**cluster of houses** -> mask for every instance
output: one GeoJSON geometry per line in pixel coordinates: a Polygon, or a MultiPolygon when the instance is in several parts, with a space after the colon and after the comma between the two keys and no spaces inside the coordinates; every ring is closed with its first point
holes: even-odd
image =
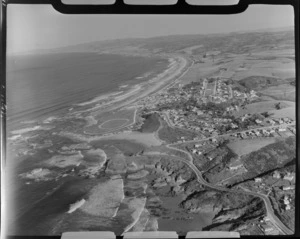
{"type": "Polygon", "coordinates": [[[252,137],[257,137],[266,136],[264,137],[271,136],[275,136],[275,130],[273,129],[255,129],[253,130],[244,132],[240,132],[233,134],[231,134],[231,136],[236,137],[243,139],[250,138],[248,137],[254,138],[252,137]]]}
{"type": "MultiPolygon", "coordinates": [[[[291,182],[295,180],[295,173],[293,172],[288,172],[283,174],[283,175],[277,170],[276,169],[273,173],[272,177],[275,179],[281,179],[286,180],[291,182]]],[[[253,180],[257,183],[258,183],[262,182],[262,178],[261,177],[257,177],[253,180]]],[[[283,186],[283,190],[290,190],[295,188],[293,187],[287,186],[283,186]]]]}
{"type": "Polygon", "coordinates": [[[288,180],[289,181],[293,181],[295,178],[295,173],[293,172],[288,172],[283,175],[281,174],[280,174],[277,170],[273,172],[273,178],[280,179],[288,180]]]}
{"type": "Polygon", "coordinates": [[[284,195],[284,196],[282,200],[282,201],[284,205],[284,209],[286,210],[290,210],[291,209],[291,205],[290,202],[291,204],[291,199],[289,195],[284,195]]]}
{"type": "MultiPolygon", "coordinates": [[[[194,146],[190,149],[191,153],[192,153],[196,155],[200,155],[205,154],[216,147],[215,146],[219,145],[217,139],[214,138],[209,141],[205,141],[194,144],[194,146]]],[[[212,160],[214,158],[212,157],[207,157],[210,159],[208,160],[212,160]]]]}
{"type": "Polygon", "coordinates": [[[198,118],[198,116],[204,114],[204,112],[200,110],[195,107],[191,107],[190,112],[194,112],[196,114],[190,114],[186,117],[186,111],[181,109],[177,110],[171,109],[173,110],[165,110],[165,113],[168,114],[170,120],[172,125],[178,127],[183,128],[188,130],[199,131],[208,132],[210,133],[217,132],[215,128],[215,124],[218,123],[222,123],[223,119],[206,120],[205,118],[201,119],[198,118]]]}
{"type": "Polygon", "coordinates": [[[260,220],[259,228],[265,233],[263,234],[270,235],[276,235],[278,233],[277,230],[278,229],[275,229],[269,218],[266,216],[260,220]]]}
{"type": "MultiPolygon", "coordinates": [[[[258,137],[275,137],[276,135],[276,133],[282,132],[286,132],[288,128],[292,133],[293,131],[289,129],[291,128],[283,127],[277,127],[275,128],[259,129],[255,129],[242,132],[238,132],[230,135],[230,136],[239,138],[244,139],[258,137]]],[[[295,132],[294,133],[295,135],[295,132]]]]}
{"type": "Polygon", "coordinates": [[[177,102],[179,102],[185,99],[188,99],[188,97],[186,94],[182,94],[181,91],[179,91],[175,93],[177,94],[171,94],[163,93],[152,95],[149,96],[139,101],[139,105],[141,105],[145,108],[149,110],[151,110],[157,108],[157,105],[160,104],[167,104],[177,102]]]}
{"type": "MultiPolygon", "coordinates": [[[[290,181],[290,185],[287,185],[281,186],[281,190],[286,191],[295,190],[295,183],[294,185],[295,179],[295,173],[293,172],[280,173],[278,170],[275,170],[272,175],[273,178],[276,179],[280,180],[285,180],[290,181]]],[[[291,208],[291,204],[290,206],[291,199],[289,195],[287,194],[285,194],[282,200],[283,205],[285,210],[290,210],[291,208]]],[[[258,187],[260,188],[264,188],[265,184],[263,181],[261,177],[257,177],[254,179],[255,183],[259,183],[258,187]]]]}
{"type": "Polygon", "coordinates": [[[233,96],[238,99],[248,99],[250,100],[255,98],[259,96],[256,95],[257,92],[253,90],[250,91],[250,93],[241,92],[237,90],[233,90],[233,96]]]}
{"type": "Polygon", "coordinates": [[[268,123],[273,126],[273,125],[277,125],[288,124],[294,123],[294,120],[291,119],[287,117],[283,117],[285,118],[278,118],[266,119],[266,123],[268,123]]]}
{"type": "Polygon", "coordinates": [[[237,98],[247,98],[247,94],[245,93],[240,92],[236,90],[234,90],[233,93],[234,97],[237,98]]]}
{"type": "MultiPolygon", "coordinates": [[[[192,84],[189,86],[181,86],[183,85],[174,86],[167,91],[169,92],[161,92],[157,94],[151,95],[139,102],[146,110],[157,110],[164,119],[166,114],[169,119],[166,119],[172,126],[200,133],[205,137],[216,137],[225,131],[225,132],[238,130],[240,126],[236,123],[233,123],[230,117],[215,118],[216,114],[211,110],[204,110],[194,106],[188,106],[185,108],[172,108],[172,103],[184,102],[192,97],[203,102],[203,100],[207,98],[202,94],[208,83],[208,79],[204,79],[203,84],[192,84]],[[160,106],[169,105],[170,107],[163,108],[159,108],[160,106]]],[[[248,126],[248,131],[233,133],[230,136],[243,139],[257,137],[274,137],[279,132],[284,132],[288,129],[284,125],[294,123],[294,121],[287,117],[282,118],[268,118],[263,120],[259,119],[254,119],[257,126],[253,125],[248,126]],[[258,126],[274,126],[274,128],[264,129],[254,129],[258,126]],[[284,127],[276,127],[281,125],[284,127]]],[[[256,97],[256,93],[253,89],[248,93],[241,93],[236,90],[232,91],[231,86],[225,83],[226,79],[221,79],[219,78],[215,80],[216,88],[215,95],[213,96],[226,101],[232,96],[243,96],[252,98],[256,97]]],[[[239,111],[239,107],[235,104],[224,109],[225,112],[239,111]]],[[[245,114],[240,118],[242,122],[252,117],[252,114],[245,114]]]]}
{"type": "Polygon", "coordinates": [[[214,101],[216,103],[226,102],[227,100],[232,98],[233,96],[232,90],[230,86],[226,85],[222,79],[217,79],[216,82],[216,89],[215,94],[214,96],[210,96],[212,101],[214,101]]]}
{"type": "Polygon", "coordinates": [[[234,161],[231,163],[230,164],[228,168],[230,169],[228,170],[234,171],[238,170],[242,168],[244,168],[244,167],[241,161],[239,160],[235,160],[237,161],[234,161]]]}

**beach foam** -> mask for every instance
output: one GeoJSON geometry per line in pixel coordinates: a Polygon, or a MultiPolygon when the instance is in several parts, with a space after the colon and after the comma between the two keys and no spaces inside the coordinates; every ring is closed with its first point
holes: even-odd
{"type": "Polygon", "coordinates": [[[42,122],[45,124],[53,122],[52,121],[57,119],[57,117],[56,117],[53,116],[49,117],[42,122]]]}
{"type": "Polygon", "coordinates": [[[91,104],[96,103],[102,100],[108,99],[110,97],[118,95],[124,92],[122,92],[122,91],[120,92],[115,92],[107,94],[102,95],[94,98],[88,101],[86,101],[81,103],[75,104],[78,106],[85,106],[91,104]]]}
{"type": "Polygon", "coordinates": [[[46,181],[50,179],[52,179],[52,177],[50,175],[53,173],[50,170],[42,168],[36,168],[29,172],[18,175],[22,178],[27,179],[31,179],[37,181],[46,181]]]}
{"type": "Polygon", "coordinates": [[[14,135],[14,136],[7,138],[10,140],[15,140],[21,138],[21,136],[19,133],[18,135],[14,135]]]}
{"type": "Polygon", "coordinates": [[[85,199],[82,199],[78,201],[73,204],[70,205],[70,208],[67,213],[71,213],[75,211],[83,205],[86,201],[85,199]]]}
{"type": "Polygon", "coordinates": [[[35,127],[30,127],[17,130],[11,131],[12,134],[21,134],[33,131],[40,129],[41,129],[41,126],[33,126],[35,127]]]}

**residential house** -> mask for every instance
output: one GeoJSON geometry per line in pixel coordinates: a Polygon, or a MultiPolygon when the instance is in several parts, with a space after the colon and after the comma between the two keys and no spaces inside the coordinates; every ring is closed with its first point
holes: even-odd
{"type": "Polygon", "coordinates": [[[255,180],[255,183],[261,183],[262,182],[262,178],[256,177],[258,178],[253,179],[255,180]]]}
{"type": "Polygon", "coordinates": [[[289,181],[292,181],[295,177],[295,173],[291,173],[289,172],[282,178],[289,181]]]}
{"type": "Polygon", "coordinates": [[[286,130],[286,128],[279,128],[278,131],[281,132],[285,132],[286,130]]]}
{"type": "Polygon", "coordinates": [[[280,173],[276,170],[275,172],[274,170],[273,177],[273,178],[277,178],[277,179],[281,178],[281,177],[280,173]]]}
{"type": "Polygon", "coordinates": [[[262,231],[263,230],[266,234],[266,232],[270,232],[273,231],[273,228],[270,226],[266,224],[261,224],[262,231]]]}
{"type": "Polygon", "coordinates": [[[282,190],[286,191],[289,190],[294,190],[295,189],[295,185],[291,185],[289,186],[284,186],[283,185],[282,190]]]}

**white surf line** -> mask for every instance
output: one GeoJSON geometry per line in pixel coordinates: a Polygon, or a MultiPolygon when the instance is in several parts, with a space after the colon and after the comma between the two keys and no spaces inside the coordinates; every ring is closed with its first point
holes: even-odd
{"type": "MultiPolygon", "coordinates": [[[[166,88],[167,88],[174,84],[182,78],[190,69],[194,64],[194,61],[192,61],[192,64],[182,73],[181,72],[183,68],[186,67],[186,66],[188,62],[185,58],[180,56],[180,57],[185,63],[183,67],[181,67],[182,69],[179,69],[175,71],[174,76],[167,76],[167,78],[171,78],[175,78],[174,80],[175,81],[170,84],[167,85],[158,91],[153,94],[156,94],[165,89],[166,88]],[[177,79],[176,77],[175,79],[176,75],[179,75],[177,74],[181,74],[177,79]]],[[[135,124],[136,123],[137,107],[135,107],[135,110],[133,119],[134,119],[133,123],[130,124],[125,126],[121,126],[120,128],[112,130],[107,132],[108,133],[128,127],[135,124]]],[[[142,99],[142,98],[146,97],[151,94],[151,93],[143,97],[139,98],[134,101],[135,102],[142,99]]],[[[171,65],[175,65],[176,61],[174,60],[171,65]]],[[[170,70],[170,68],[163,72],[164,73],[170,70]]],[[[174,66],[170,67],[173,68],[173,67],[174,66]]],[[[174,58],[169,58],[172,59],[174,58]]],[[[140,86],[139,89],[141,88],[140,86]]]]}
{"type": "MultiPolygon", "coordinates": [[[[176,76],[176,75],[181,74],[180,76],[175,79],[174,78],[174,82],[172,82],[169,84],[163,87],[163,88],[156,92],[154,93],[156,94],[160,93],[160,92],[165,90],[167,88],[171,87],[179,81],[190,69],[194,64],[194,61],[192,61],[192,64],[182,73],[183,72],[178,72],[173,78],[177,77],[176,76]]],[[[181,56],[179,57],[182,59],[184,59],[185,63],[185,64],[180,71],[183,70],[184,66],[185,68],[188,62],[188,60],[181,56]]]]}
{"type": "MultiPolygon", "coordinates": [[[[173,70],[174,66],[167,68],[164,72],[159,74],[146,82],[143,83],[135,86],[132,90],[126,93],[124,94],[129,96],[142,88],[142,84],[146,84],[149,82],[153,82],[154,78],[155,79],[155,83],[160,83],[162,78],[166,78],[166,80],[169,80],[176,77],[176,76],[180,74],[182,69],[186,66],[187,62],[187,61],[184,57],[180,56],[176,56],[177,58],[181,58],[182,61],[182,58],[185,62],[184,66],[180,67],[182,68],[173,71],[175,72],[171,73],[169,71],[173,70]],[[172,74],[168,76],[165,76],[169,73],[169,74],[172,74]]],[[[108,106],[114,103],[116,103],[125,98],[121,95],[115,99],[111,101],[106,104],[94,107],[89,109],[78,111],[77,110],[76,114],[84,113],[97,110],[103,108],[103,106],[108,106]]],[[[134,102],[149,95],[161,85],[162,84],[154,84],[154,86],[150,87],[154,89],[148,93],[148,91],[142,92],[142,96],[129,101],[128,103],[124,102],[124,104],[116,107],[119,108],[125,106],[132,103],[132,101],[134,102]]],[[[126,100],[127,99],[123,100],[126,101],[126,100]]]]}

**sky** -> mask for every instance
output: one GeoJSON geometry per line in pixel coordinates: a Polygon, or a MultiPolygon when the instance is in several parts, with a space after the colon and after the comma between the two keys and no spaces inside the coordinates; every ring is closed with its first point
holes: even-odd
{"type": "Polygon", "coordinates": [[[33,51],[41,49],[49,49],[89,42],[111,39],[142,37],[149,37],[166,35],[185,34],[203,34],[253,30],[288,27],[293,26],[294,22],[294,15],[292,6],[274,5],[251,5],[244,13],[229,15],[126,15],[65,15],[58,12],[49,5],[8,5],[7,22],[7,50],[8,54],[33,51]]]}

